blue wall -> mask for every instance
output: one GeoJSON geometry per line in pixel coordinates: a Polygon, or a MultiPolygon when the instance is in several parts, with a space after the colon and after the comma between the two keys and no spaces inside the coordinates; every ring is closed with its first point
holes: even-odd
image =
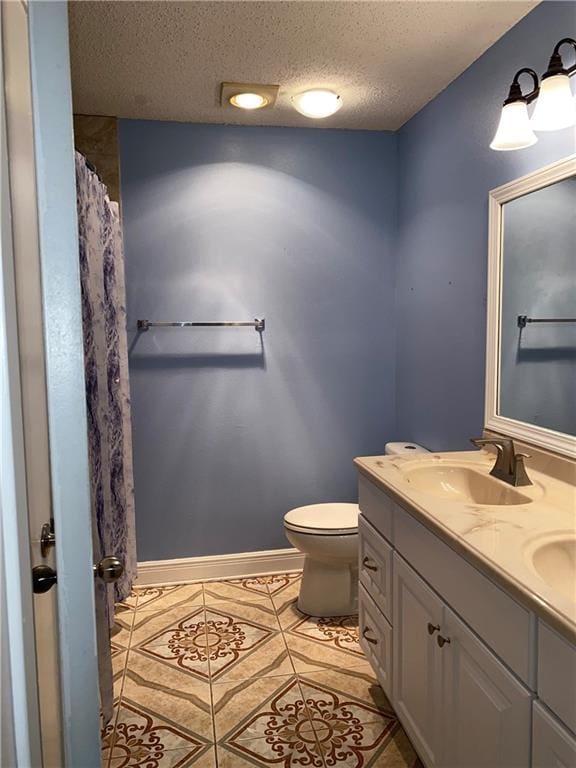
{"type": "Polygon", "coordinates": [[[572,2],[544,2],[529,14],[399,132],[399,230],[397,288],[397,430],[402,439],[413,440],[439,451],[466,448],[468,437],[479,434],[483,425],[488,204],[488,190],[576,151],[573,130],[545,134],[534,147],[506,154],[488,149],[497,123],[501,104],[514,73],[525,65],[544,72],[554,44],[563,36],[576,34],[576,5],[572,2]]]}
{"type": "Polygon", "coordinates": [[[130,369],[133,410],[135,478],[139,561],[286,547],[281,516],[292,507],[313,502],[356,499],[354,455],[382,453],[385,441],[394,437],[394,330],[393,295],[397,176],[395,135],[382,133],[192,125],[156,122],[120,121],[122,195],[125,235],[129,328],[139,319],[247,319],[265,315],[268,327],[262,338],[252,329],[153,330],[131,339],[130,369]]]}

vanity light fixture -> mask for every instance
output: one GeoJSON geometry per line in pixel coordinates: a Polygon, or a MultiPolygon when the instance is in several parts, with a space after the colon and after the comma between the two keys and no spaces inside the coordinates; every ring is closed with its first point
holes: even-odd
{"type": "Polygon", "coordinates": [[[533,145],[538,139],[533,131],[546,131],[557,130],[576,125],[576,102],[570,88],[570,77],[576,73],[576,63],[570,67],[565,67],[560,54],[560,47],[567,44],[576,49],[576,39],[564,38],[555,45],[546,73],[542,76],[540,85],[535,71],[529,68],[522,68],[514,76],[508,96],[503,105],[500,121],[494,139],[490,145],[491,149],[504,151],[520,149],[533,145]],[[531,75],[534,85],[530,92],[523,93],[518,79],[524,74],[531,75]],[[528,105],[537,99],[536,106],[531,120],[528,114],[528,105]]]}
{"type": "Polygon", "coordinates": [[[341,107],[343,102],[340,96],[333,91],[326,89],[312,89],[293,96],[291,100],[294,107],[298,112],[307,117],[315,119],[322,119],[330,116],[337,112],[341,107]]]}
{"type": "Polygon", "coordinates": [[[539,95],[531,122],[534,130],[541,131],[557,130],[576,125],[576,100],[572,94],[570,84],[570,75],[576,74],[576,63],[568,68],[564,66],[559,50],[562,45],[571,45],[576,53],[576,40],[569,38],[563,38],[555,47],[546,72],[542,75],[539,95]]]}
{"type": "Polygon", "coordinates": [[[224,107],[230,106],[246,110],[258,110],[264,108],[273,106],[275,104],[279,88],[279,85],[270,85],[229,82],[223,82],[221,85],[221,105],[224,107]]]}

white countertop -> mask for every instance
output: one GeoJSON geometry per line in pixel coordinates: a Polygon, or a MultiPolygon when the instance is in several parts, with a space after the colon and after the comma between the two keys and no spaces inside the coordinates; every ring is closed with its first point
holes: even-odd
{"type": "Polygon", "coordinates": [[[516,489],[533,500],[529,503],[506,506],[488,506],[443,499],[418,490],[409,483],[403,470],[439,463],[469,467],[488,474],[494,463],[494,456],[484,451],[469,451],[407,456],[378,456],[357,458],[354,463],[362,473],[394,497],[404,508],[432,530],[449,545],[572,642],[576,642],[576,581],[573,599],[551,588],[538,574],[532,564],[530,554],[534,547],[558,536],[576,534],[576,488],[571,477],[560,479],[536,470],[527,460],[527,470],[533,485],[516,489]]]}

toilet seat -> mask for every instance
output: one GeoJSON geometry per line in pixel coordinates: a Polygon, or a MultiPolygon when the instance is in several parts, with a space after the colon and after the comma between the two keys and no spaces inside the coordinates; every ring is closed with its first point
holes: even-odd
{"type": "Polygon", "coordinates": [[[299,533],[328,536],[356,535],[358,531],[358,522],[359,508],[357,504],[345,503],[324,503],[320,504],[309,505],[291,510],[284,516],[284,524],[286,529],[299,533]]]}

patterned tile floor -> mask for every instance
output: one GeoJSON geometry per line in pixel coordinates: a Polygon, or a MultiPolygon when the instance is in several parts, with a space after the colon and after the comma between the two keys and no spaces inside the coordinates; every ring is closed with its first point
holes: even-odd
{"type": "Polygon", "coordinates": [[[281,768],[326,768],[337,765],[347,768],[423,768],[360,649],[356,617],[317,619],[302,615],[296,607],[300,573],[191,585],[139,588],[118,608],[112,642],[115,688],[114,718],[103,731],[102,768],[241,768],[251,766],[277,766],[281,768]]]}

